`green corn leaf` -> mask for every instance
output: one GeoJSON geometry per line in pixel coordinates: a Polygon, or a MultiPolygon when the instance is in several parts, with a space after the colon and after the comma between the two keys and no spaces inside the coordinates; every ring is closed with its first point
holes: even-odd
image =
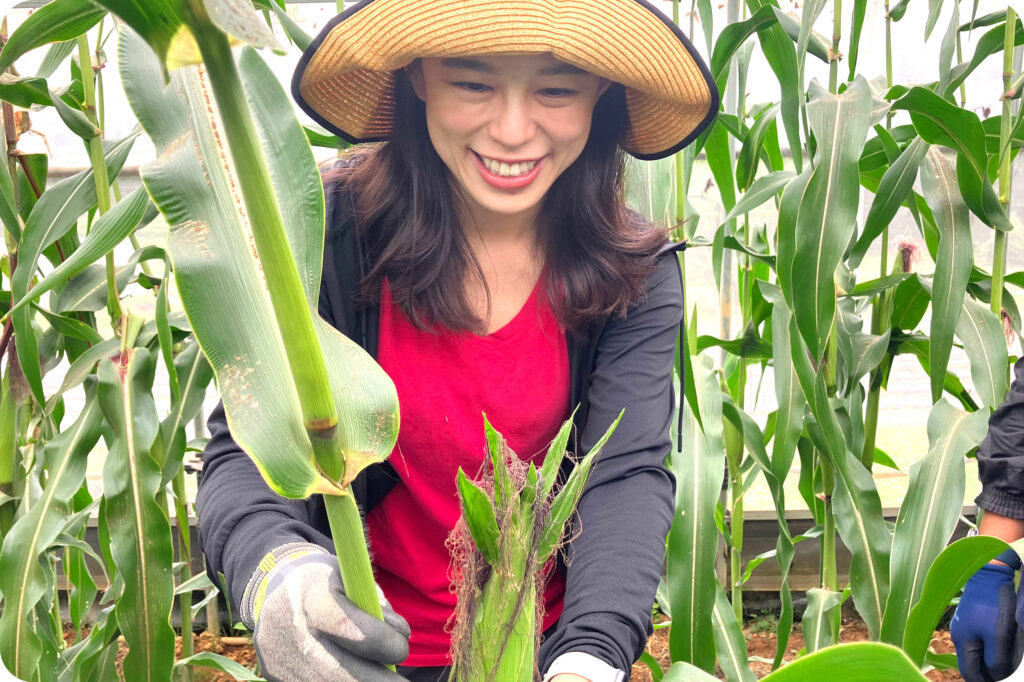
{"type": "Polygon", "coordinates": [[[63,284],[80,273],[112,249],[125,238],[139,225],[150,203],[144,188],[140,187],[127,197],[118,202],[105,214],[96,220],[82,244],[57,267],[28,291],[27,295],[14,305],[10,312],[17,311],[28,302],[37,300],[43,294],[63,284]]]}
{"type": "MultiPolygon", "coordinates": [[[[73,311],[95,312],[104,309],[106,301],[106,272],[103,264],[93,263],[69,281],[59,293],[56,308],[61,313],[73,311]]],[[[122,291],[136,273],[136,267],[141,261],[156,260],[163,260],[167,254],[162,247],[152,245],[144,247],[133,253],[125,263],[115,268],[115,277],[119,291],[122,291]]]]}
{"type": "Polygon", "coordinates": [[[920,599],[912,609],[907,620],[902,645],[908,656],[919,665],[923,663],[927,650],[939,621],[954,597],[974,573],[998,554],[1007,549],[1007,543],[995,537],[979,535],[960,539],[946,547],[929,566],[922,590],[920,599]]]}
{"type": "Polygon", "coordinates": [[[939,401],[932,409],[928,422],[930,447],[928,455],[911,467],[909,487],[899,512],[894,533],[890,565],[891,586],[881,630],[881,640],[900,647],[903,643],[907,615],[920,598],[928,570],[948,542],[960,514],[965,487],[964,455],[981,442],[987,431],[988,412],[984,410],[969,413],[958,410],[945,401],[939,401]]]}
{"type": "Polygon", "coordinates": [[[230,674],[236,680],[247,682],[263,682],[263,678],[239,663],[225,656],[208,651],[204,651],[179,660],[175,662],[175,670],[180,670],[187,666],[194,666],[208,668],[230,674]]]}
{"type": "Polygon", "coordinates": [[[726,217],[723,223],[728,221],[754,209],[778,194],[796,175],[793,171],[775,171],[767,175],[757,178],[749,187],[726,217]]]}
{"type": "MultiPolygon", "coordinates": [[[[1004,46],[1005,32],[1005,13],[1000,25],[996,26],[983,34],[978,40],[970,62],[959,64],[951,70],[949,81],[942,93],[943,97],[949,97],[983,61],[992,55],[1001,52],[1004,46]]],[[[1024,30],[1018,15],[1017,26],[1014,41],[1015,47],[1024,44],[1024,30]]]]}
{"type": "Polygon", "coordinates": [[[206,590],[214,587],[212,582],[209,577],[205,572],[200,572],[178,585],[175,591],[175,595],[179,595],[184,593],[193,591],[206,590]]]}
{"type": "Polygon", "coordinates": [[[993,12],[979,17],[972,17],[971,21],[963,23],[958,29],[962,32],[969,32],[975,29],[993,25],[1005,23],[1006,17],[1006,10],[993,12]]]}
{"type": "Polygon", "coordinates": [[[852,553],[850,576],[853,599],[872,636],[877,637],[889,589],[889,556],[891,536],[884,523],[879,495],[869,472],[863,467],[858,456],[848,450],[845,438],[821,374],[812,367],[806,346],[795,329],[795,320],[790,335],[792,361],[803,392],[822,434],[822,452],[830,461],[836,473],[834,500],[835,517],[840,536],[852,553]]]}
{"type": "Polygon", "coordinates": [[[927,310],[930,299],[930,291],[923,286],[919,275],[914,274],[909,277],[897,286],[894,298],[892,325],[897,328],[909,331],[915,329],[922,319],[927,310]]]}
{"type": "Polygon", "coordinates": [[[521,513],[531,515],[528,519],[532,520],[533,506],[537,498],[538,486],[538,472],[536,467],[532,462],[528,465],[526,480],[520,495],[520,507],[521,513]]]}
{"type": "Polygon", "coordinates": [[[698,14],[705,38],[707,51],[710,53],[712,49],[713,21],[713,15],[710,0],[696,0],[696,5],[698,14]]]}
{"type": "MultiPolygon", "coordinates": [[[[160,285],[155,306],[155,319],[159,346],[164,365],[168,373],[168,381],[173,401],[180,401],[180,389],[177,372],[175,367],[173,355],[173,340],[168,317],[170,313],[167,295],[167,286],[160,285]]],[[[164,260],[164,275],[171,272],[172,268],[169,257],[164,260]]]]}
{"type": "Polygon", "coordinates": [[[803,616],[803,630],[807,652],[812,653],[829,646],[837,633],[832,633],[829,612],[840,604],[842,600],[842,594],[825,588],[814,588],[807,591],[807,607],[803,616]]]}
{"type": "Polygon", "coordinates": [[[718,678],[714,677],[703,670],[686,662],[674,662],[669,670],[665,672],[661,682],[718,682],[718,678]]]}
{"type": "MultiPolygon", "coordinates": [[[[98,590],[84,558],[85,553],[75,548],[68,548],[65,553],[64,560],[64,569],[71,587],[68,597],[68,611],[73,625],[76,631],[81,631],[87,615],[93,606],[98,590]]],[[[78,511],[98,506],[98,501],[94,503],[88,489],[87,482],[83,481],[82,485],[73,499],[73,508],[78,511]]],[[[84,537],[84,529],[79,533],[79,537],[84,537]]],[[[104,566],[101,558],[99,565],[104,566]]]]}
{"type": "Polygon", "coordinates": [[[808,48],[813,26],[826,5],[825,0],[811,0],[803,4],[796,40],[796,59],[798,71],[798,84],[802,87],[804,79],[803,75],[808,48]]]}
{"type": "Polygon", "coordinates": [[[890,290],[898,286],[906,280],[916,276],[912,273],[902,272],[898,272],[886,276],[858,283],[851,291],[845,294],[846,296],[863,297],[871,298],[879,294],[890,290]]]}
{"type": "Polygon", "coordinates": [[[285,53],[282,47],[277,41],[270,27],[261,18],[253,7],[251,0],[203,0],[203,5],[212,23],[229,36],[245,44],[258,48],[270,48],[281,54],[285,53]]]}
{"type": "Polygon", "coordinates": [[[961,341],[970,361],[972,381],[983,405],[995,409],[1002,403],[1007,390],[1007,368],[1009,361],[1006,342],[1002,322],[988,307],[969,297],[965,297],[963,303],[964,307],[957,324],[956,334],[961,341]]]}
{"type": "Polygon", "coordinates": [[[959,23],[959,1],[953,3],[953,7],[949,23],[940,45],[939,58],[939,85],[938,90],[945,88],[950,80],[952,61],[958,37],[957,27],[959,23]]]}
{"type": "Polygon", "coordinates": [[[753,682],[757,679],[749,668],[748,655],[741,626],[736,620],[732,607],[721,584],[715,583],[715,601],[713,611],[713,618],[715,637],[718,653],[718,661],[727,682],[753,682]]]}
{"type": "Polygon", "coordinates": [[[933,29],[937,22],[943,4],[942,0],[929,0],[929,11],[925,26],[924,35],[926,41],[928,40],[933,29]]]}
{"type": "Polygon", "coordinates": [[[795,539],[791,539],[785,512],[786,505],[784,484],[796,453],[806,411],[806,401],[802,393],[789,353],[791,316],[779,287],[759,282],[766,299],[773,305],[772,321],[773,357],[777,409],[771,456],[771,470],[765,472],[777,514],[779,529],[776,544],[776,561],[780,575],[780,607],[779,624],[776,630],[776,652],[772,668],[779,666],[785,653],[794,616],[791,592],[788,582],[788,575],[793,560],[795,539]]]}
{"type": "Polygon", "coordinates": [[[52,44],[48,50],[35,75],[36,78],[43,79],[48,79],[76,48],[78,42],[74,39],[70,39],[52,44]]]}
{"type": "Polygon", "coordinates": [[[307,34],[288,14],[282,6],[275,2],[268,2],[269,5],[276,15],[285,33],[288,37],[301,51],[305,51],[312,41],[312,37],[307,34]]]}
{"type": "Polygon", "coordinates": [[[932,297],[929,366],[932,401],[937,401],[941,395],[944,377],[961,311],[973,260],[973,248],[968,210],[957,188],[953,168],[938,148],[928,152],[928,163],[923,166],[922,181],[924,192],[933,211],[940,235],[932,297]]]}
{"type": "Polygon", "coordinates": [[[29,77],[19,78],[8,72],[0,74],[0,98],[4,101],[23,108],[30,108],[34,106],[51,106],[52,102],[47,81],[37,77],[29,77]]]}
{"type": "Polygon", "coordinates": [[[891,7],[887,15],[892,21],[897,22],[903,18],[910,0],[900,0],[897,4],[891,7]]]}
{"type": "MultiPolygon", "coordinates": [[[[74,227],[78,218],[97,203],[91,168],[65,179],[45,191],[28,216],[19,250],[18,267],[12,279],[12,290],[15,300],[21,300],[27,293],[42,251],[74,227]]],[[[36,338],[31,329],[31,310],[23,308],[12,315],[17,350],[22,369],[36,400],[42,405],[45,401],[36,338]]],[[[136,136],[132,135],[114,143],[105,155],[109,177],[116,177],[125,161],[136,136]]]]}
{"type": "MultiPolygon", "coordinates": [[[[828,63],[828,54],[830,47],[829,41],[822,35],[812,30],[809,35],[806,48],[807,53],[811,54],[823,62],[828,63]]],[[[800,20],[778,8],[772,7],[780,25],[788,36],[796,43],[799,41],[801,25],[800,20]]]]}
{"type": "Polygon", "coordinates": [[[144,3],[133,0],[97,0],[96,3],[110,11],[133,30],[138,33],[159,57],[160,68],[166,78],[167,70],[199,62],[198,49],[190,31],[185,27],[181,12],[181,3],[177,0],[148,0],[144,3]]]}
{"type": "Polygon", "coordinates": [[[36,190],[42,191],[47,188],[48,160],[48,154],[23,154],[18,166],[16,183],[17,187],[16,208],[23,220],[27,221],[33,209],[38,202],[36,190]]]}
{"type": "Polygon", "coordinates": [[[672,450],[669,463],[677,481],[675,515],[667,540],[667,578],[669,609],[674,615],[669,642],[673,661],[688,661],[707,671],[713,671],[715,663],[715,643],[712,622],[715,582],[714,557],[717,551],[718,537],[714,522],[714,514],[724,472],[724,446],[722,438],[721,391],[712,370],[709,357],[694,357],[692,379],[703,397],[699,404],[704,431],[700,427],[692,411],[684,407],[682,439],[672,450]]]}
{"type": "MultiPolygon", "coordinates": [[[[799,68],[796,56],[796,48],[781,26],[777,22],[757,32],[762,51],[780,85],[782,94],[782,119],[796,169],[801,169],[803,165],[800,131],[800,103],[803,96],[803,88],[799,80],[799,68]]],[[[766,0],[747,0],[746,4],[753,17],[764,8],[773,8],[774,4],[766,0]]]]}
{"type": "Polygon", "coordinates": [[[164,464],[161,481],[162,485],[167,485],[179,470],[186,448],[186,425],[194,419],[201,409],[208,386],[213,376],[212,369],[196,342],[191,342],[173,359],[175,374],[179,379],[179,396],[173,400],[171,412],[161,423],[160,430],[165,449],[164,464]]]}
{"type": "Polygon", "coordinates": [[[848,80],[853,81],[856,75],[856,69],[858,58],[860,42],[866,10],[867,4],[867,0],[855,0],[852,13],[850,42],[848,50],[849,70],[848,80]]]}
{"type": "Polygon", "coordinates": [[[889,167],[884,174],[867,215],[862,232],[851,252],[848,261],[849,268],[855,269],[861,262],[866,252],[870,246],[891,222],[912,191],[918,173],[918,169],[929,150],[929,145],[919,137],[909,144],[889,167]]]}
{"type": "Polygon", "coordinates": [[[119,345],[119,339],[112,338],[95,345],[74,360],[69,367],[59,388],[51,394],[44,408],[44,414],[51,414],[61,396],[69,390],[81,384],[91,373],[96,364],[100,359],[111,356],[117,349],[119,345]]]}
{"type": "Polygon", "coordinates": [[[124,583],[124,590],[116,604],[117,621],[130,649],[123,663],[126,678],[136,680],[167,680],[173,665],[175,636],[170,624],[174,585],[171,567],[173,552],[169,521],[156,499],[160,486],[160,472],[150,452],[158,433],[159,424],[152,394],[154,361],[147,349],[127,349],[114,359],[101,360],[97,373],[99,380],[98,403],[115,434],[104,466],[104,495],[112,558],[124,583]]]}
{"type": "Polygon", "coordinates": [[[892,646],[875,642],[860,642],[832,646],[801,658],[761,679],[770,682],[801,682],[814,679],[827,679],[833,682],[874,682],[878,680],[897,680],[909,682],[925,682],[926,679],[902,651],[892,646]]]}
{"type": "Polygon", "coordinates": [[[64,124],[75,134],[86,141],[102,133],[89,119],[83,112],[69,105],[61,98],[51,91],[50,96],[53,105],[64,124]]]}
{"type": "Polygon", "coordinates": [[[593,447],[573,469],[564,485],[552,501],[549,519],[538,543],[537,560],[541,565],[550,557],[562,535],[565,524],[577,506],[591,468],[594,462],[622,419],[623,410],[593,447]]]}
{"type": "Polygon", "coordinates": [[[343,149],[349,146],[347,142],[343,140],[339,137],[330,133],[323,128],[312,124],[303,126],[303,130],[311,146],[321,147],[335,149],[343,149]]]}
{"type": "MultiPolygon", "coordinates": [[[[39,632],[33,632],[31,614],[47,590],[44,554],[58,536],[65,518],[70,512],[70,501],[84,481],[88,454],[99,438],[102,418],[91,388],[82,412],[74,424],[64,430],[42,449],[48,476],[46,488],[5,536],[0,556],[0,592],[4,600],[4,608],[0,615],[0,653],[18,679],[32,679],[37,670],[46,678],[51,678],[56,666],[56,659],[46,660],[39,632]]],[[[47,629],[50,623],[37,624],[47,629]]]]}
{"type": "Polygon", "coordinates": [[[929,90],[919,87],[915,87],[891,105],[893,110],[907,110],[919,135],[928,143],[945,145],[957,151],[956,178],[964,200],[971,211],[987,224],[1000,230],[1011,230],[1012,226],[987,175],[987,156],[985,150],[985,133],[978,117],[974,112],[957,107],[929,90]]]}
{"type": "Polygon", "coordinates": [[[543,461],[539,474],[538,496],[542,499],[546,499],[553,489],[559,469],[564,459],[568,443],[574,424],[577,407],[573,411],[568,420],[563,424],[550,445],[543,461]]]}
{"type": "Polygon", "coordinates": [[[778,22],[774,10],[770,4],[766,4],[745,21],[729,23],[722,31],[714,45],[710,62],[710,71],[720,91],[723,92],[729,76],[729,65],[734,54],[746,41],[759,30],[765,29],[778,22]]]}
{"type": "Polygon", "coordinates": [[[728,145],[728,134],[724,125],[716,121],[711,130],[705,146],[707,161],[717,184],[724,208],[728,211],[732,209],[736,202],[735,182],[732,161],[732,154],[728,145]]]}
{"type": "MultiPolygon", "coordinates": [[[[122,31],[119,60],[128,100],[162,156],[142,170],[144,184],[171,227],[168,245],[180,294],[197,336],[215,372],[234,438],[251,455],[269,485],[282,496],[301,497],[337,489],[318,472],[285,352],[261,273],[261,263],[250,245],[251,228],[242,211],[237,179],[217,143],[223,127],[207,108],[212,97],[207,80],[192,68],[175,73],[169,88],[155,88],[161,66],[136,35],[122,31]],[[224,316],[223,300],[232,300],[233,315],[224,316]]],[[[349,482],[366,466],[390,455],[399,426],[394,384],[366,352],[315,315],[323,259],[324,221],[323,193],[316,165],[290,102],[273,75],[253,50],[245,49],[239,67],[291,246],[327,365],[346,461],[343,485],[349,482]]]]}
{"type": "Polygon", "coordinates": [[[815,359],[820,357],[835,314],[835,272],[852,237],[859,200],[859,181],[858,162],[870,124],[872,104],[870,88],[864,78],[859,78],[840,96],[831,95],[815,83],[811,87],[811,100],[807,105],[807,115],[818,143],[816,163],[791,182],[784,190],[779,215],[778,279],[804,339],[815,359]]]}
{"type": "Polygon", "coordinates": [[[82,340],[90,344],[101,343],[104,339],[95,328],[74,318],[54,313],[40,307],[33,305],[33,311],[43,316],[53,329],[57,330],[64,337],[82,340]]]}
{"type": "Polygon", "coordinates": [[[876,136],[871,138],[866,142],[859,161],[859,168],[862,174],[867,174],[882,169],[890,164],[900,153],[900,145],[909,143],[918,136],[916,131],[912,125],[896,126],[890,129],[875,125],[876,136]]]}
{"type": "Polygon", "coordinates": [[[490,498],[485,491],[470,481],[460,466],[457,476],[457,487],[463,516],[476,546],[485,560],[493,565],[499,562],[498,551],[499,531],[492,502],[490,498]]]}
{"type": "Polygon", "coordinates": [[[494,508],[500,512],[507,509],[515,494],[514,485],[509,475],[506,459],[506,444],[504,438],[490,423],[484,414],[485,435],[488,447],[488,453],[492,468],[494,496],[494,508]]]}
{"type": "Polygon", "coordinates": [[[20,56],[31,50],[51,42],[66,41],[77,37],[92,28],[107,12],[103,9],[98,7],[90,0],[54,0],[45,4],[30,15],[9,38],[0,54],[0,72],[6,72],[20,56]]]}
{"type": "Polygon", "coordinates": [[[740,190],[745,192],[751,185],[755,179],[759,154],[764,144],[766,136],[770,129],[774,127],[775,118],[779,111],[780,105],[776,104],[765,110],[758,116],[743,142],[736,165],[736,182],[740,190]]]}

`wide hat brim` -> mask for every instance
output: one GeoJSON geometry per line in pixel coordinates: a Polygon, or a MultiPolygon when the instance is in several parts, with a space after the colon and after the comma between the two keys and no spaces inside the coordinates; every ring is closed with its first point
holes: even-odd
{"type": "Polygon", "coordinates": [[[719,108],[719,93],[707,66],[677,25],[644,0],[364,0],[332,19],[306,49],[297,66],[292,83],[293,96],[301,108],[324,127],[352,143],[388,140],[394,120],[394,72],[420,57],[453,57],[498,54],[551,54],[558,59],[624,85],[629,122],[621,147],[633,156],[646,160],[663,158],[685,147],[712,122],[719,108]]]}

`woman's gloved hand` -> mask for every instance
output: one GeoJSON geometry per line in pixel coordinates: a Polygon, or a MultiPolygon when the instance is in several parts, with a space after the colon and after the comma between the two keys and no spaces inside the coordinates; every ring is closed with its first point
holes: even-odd
{"type": "Polygon", "coordinates": [[[1016,620],[1017,598],[1014,581],[1015,570],[1009,566],[990,563],[978,570],[967,582],[950,626],[950,633],[956,649],[958,667],[966,682],[996,682],[1008,678],[1019,666],[1024,650],[1024,633],[1020,629],[1016,620]]]}
{"type": "Polygon", "coordinates": [[[254,642],[262,673],[270,682],[332,682],[347,681],[370,682],[399,682],[402,678],[384,666],[400,664],[408,655],[409,624],[390,607],[378,587],[385,621],[378,620],[358,608],[345,596],[337,557],[320,551],[282,561],[266,575],[265,591],[254,610],[254,642]]]}

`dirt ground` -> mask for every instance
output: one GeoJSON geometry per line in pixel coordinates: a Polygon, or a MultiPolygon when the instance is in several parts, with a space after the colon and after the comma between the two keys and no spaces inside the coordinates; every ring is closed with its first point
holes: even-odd
{"type": "MultiPolygon", "coordinates": [[[[208,631],[194,636],[194,652],[215,651],[251,669],[257,664],[254,648],[242,638],[214,638],[208,631]]],[[[776,644],[771,621],[756,618],[748,621],[744,628],[749,656],[770,659],[774,657],[776,644]]],[[[669,628],[657,630],[648,642],[647,649],[666,670],[669,666],[669,628]]],[[[848,619],[843,622],[840,638],[840,642],[854,642],[868,640],[868,631],[860,619],[848,619]]],[[[195,668],[194,682],[234,682],[234,677],[206,668],[195,668]]],[[[784,660],[791,661],[805,644],[797,622],[791,635],[784,660]]],[[[932,645],[937,653],[952,653],[954,649],[947,630],[939,630],[933,639],[932,645]]],[[[925,676],[933,682],[955,682],[963,679],[957,672],[933,670],[925,676]]],[[[642,662],[633,666],[629,682],[653,682],[650,671],[642,662]]],[[[754,661],[750,665],[756,676],[760,679],[770,672],[771,664],[754,661]]],[[[122,641],[121,659],[127,650],[122,641]]],[[[176,653],[180,654],[180,637],[176,653]]],[[[65,638],[70,639],[70,632],[65,632],[65,638]]],[[[719,679],[724,679],[724,675],[718,674],[719,679]]]]}
{"type": "MultiPolygon", "coordinates": [[[[749,656],[770,659],[774,659],[776,647],[776,639],[774,635],[774,623],[769,628],[763,619],[752,619],[745,624],[746,642],[749,656]]],[[[664,670],[670,665],[669,645],[669,629],[656,630],[648,642],[647,649],[659,662],[664,670]]],[[[840,633],[840,642],[852,642],[868,640],[868,631],[863,622],[858,619],[844,619],[840,633]]],[[[805,645],[799,623],[795,623],[788,644],[784,661],[794,660],[798,651],[805,645]]],[[[936,632],[932,645],[937,653],[952,653],[954,648],[947,631],[941,630],[936,632]]],[[[962,681],[962,677],[955,670],[947,671],[932,670],[925,676],[934,682],[949,682],[962,681]]],[[[639,663],[634,665],[629,682],[652,682],[651,674],[646,665],[639,663]]],[[[759,679],[771,672],[771,664],[752,661],[749,666],[759,679]]],[[[718,679],[725,679],[719,670],[718,679]]]]}

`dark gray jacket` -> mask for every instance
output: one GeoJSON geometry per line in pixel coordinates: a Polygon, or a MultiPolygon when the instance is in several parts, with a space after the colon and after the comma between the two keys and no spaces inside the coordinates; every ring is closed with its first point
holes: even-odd
{"type": "MultiPolygon", "coordinates": [[[[673,244],[662,251],[658,266],[648,280],[646,298],[632,306],[624,318],[607,319],[582,338],[569,338],[570,404],[578,406],[573,452],[586,453],[623,408],[626,414],[593,469],[580,502],[569,566],[559,566],[567,573],[563,614],[540,648],[541,671],[562,652],[587,652],[626,672],[642,652],[652,629],[650,611],[660,576],[666,536],[674,515],[674,479],[664,464],[671,447],[669,433],[673,414],[672,369],[676,337],[683,307],[681,278],[673,244]]],[[[204,469],[196,503],[200,524],[200,540],[212,579],[222,573],[235,615],[246,584],[263,555],[288,542],[314,542],[334,552],[321,496],[300,500],[283,499],[268,488],[252,462],[232,439],[220,404],[208,420],[211,438],[204,453],[204,469]]],[[[376,357],[379,306],[357,307],[353,299],[364,265],[353,233],[351,198],[327,191],[327,232],[319,309],[321,316],[376,357]]],[[[353,484],[358,502],[365,514],[394,486],[397,478],[389,462],[366,469],[353,484]]]]}
{"type": "Polygon", "coordinates": [[[974,502],[981,508],[1013,519],[1024,519],[1024,357],[1015,362],[1013,380],[1003,404],[994,411],[989,421],[989,430],[977,453],[979,475],[983,488],[981,493],[974,502]]]}

